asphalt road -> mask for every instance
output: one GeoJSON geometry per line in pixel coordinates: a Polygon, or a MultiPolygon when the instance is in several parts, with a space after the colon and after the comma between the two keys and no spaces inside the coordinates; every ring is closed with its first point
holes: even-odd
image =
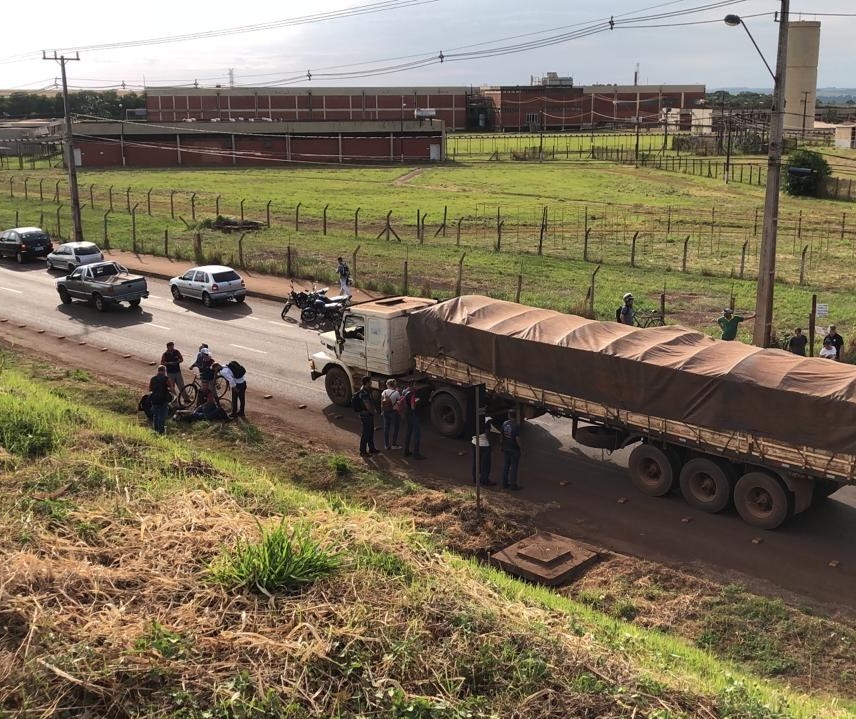
{"type": "MultiPolygon", "coordinates": [[[[747,526],[732,510],[713,516],[689,508],[679,496],[653,498],[638,494],[625,477],[626,453],[605,454],[576,445],[570,435],[570,421],[545,416],[528,425],[520,474],[524,490],[514,499],[535,503],[539,526],[615,551],[740,582],[771,595],[790,595],[856,614],[856,487],[848,487],[772,533],[747,526]]],[[[270,425],[309,441],[318,441],[338,450],[357,450],[358,422],[352,411],[330,405],[322,382],[311,382],[306,357],[318,347],[317,333],[280,319],[281,304],[252,297],[245,303],[206,308],[194,300],[172,301],[166,281],[149,278],[150,296],[137,311],[123,306],[102,314],[82,302],[62,306],[53,285],[57,275],[48,274],[40,263],[19,266],[2,263],[0,267],[0,321],[0,335],[5,341],[143,388],[168,340],[174,340],[190,365],[200,342],[207,342],[218,361],[238,360],[248,368],[248,411],[250,420],[270,425]]],[[[441,438],[433,433],[426,416],[423,421],[423,463],[406,460],[398,453],[379,454],[374,460],[380,467],[412,475],[431,474],[465,486],[470,483],[469,443],[441,438]]],[[[488,502],[497,490],[490,487],[485,493],[488,502]]]]}

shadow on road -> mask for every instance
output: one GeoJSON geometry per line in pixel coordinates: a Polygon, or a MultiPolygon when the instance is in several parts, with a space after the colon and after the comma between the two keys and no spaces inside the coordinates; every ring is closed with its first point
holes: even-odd
{"type": "Polygon", "coordinates": [[[67,316],[70,321],[86,326],[120,328],[152,322],[153,316],[141,306],[136,308],[130,308],[125,305],[115,305],[105,312],[99,312],[89,303],[76,300],[69,304],[58,304],[56,309],[67,316]]]}

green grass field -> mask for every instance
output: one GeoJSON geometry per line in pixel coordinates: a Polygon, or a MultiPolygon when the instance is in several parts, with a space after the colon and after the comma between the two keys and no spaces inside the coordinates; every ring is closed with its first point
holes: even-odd
{"type": "MultiPolygon", "coordinates": [[[[386,292],[403,292],[405,261],[407,265],[407,292],[446,296],[454,291],[459,264],[462,268],[462,290],[515,299],[521,274],[521,301],[566,311],[583,309],[593,272],[597,269],[594,299],[595,315],[608,320],[624,291],[633,291],[647,308],[656,306],[665,290],[668,319],[715,332],[713,321],[733,295],[739,311],[753,310],[764,187],[597,161],[454,163],[440,166],[310,168],[297,166],[286,170],[89,171],[82,167],[79,176],[85,235],[104,245],[105,228],[111,245],[192,259],[193,232],[200,231],[206,258],[239,264],[238,236],[208,230],[203,224],[218,214],[270,222],[270,228],[246,235],[241,248],[245,266],[265,271],[286,272],[286,248],[291,247],[292,274],[330,282],[336,255],[356,256],[356,280],[365,287],[386,292]],[[384,230],[388,215],[392,232],[388,241],[384,230]]],[[[852,277],[856,268],[856,211],[849,203],[782,196],[780,213],[775,324],[783,336],[795,325],[807,325],[812,293],[829,306],[832,319],[846,335],[856,314],[852,277]]],[[[36,224],[67,238],[71,225],[64,174],[56,171],[0,172],[0,225],[36,224]]],[[[835,151],[838,165],[850,167],[856,152],[835,151]]]]}

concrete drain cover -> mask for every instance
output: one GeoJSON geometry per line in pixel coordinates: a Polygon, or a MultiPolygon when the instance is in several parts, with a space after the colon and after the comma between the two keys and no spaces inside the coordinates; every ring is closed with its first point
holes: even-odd
{"type": "Polygon", "coordinates": [[[562,584],[576,572],[597,560],[598,553],[566,537],[548,532],[538,531],[533,535],[495,553],[490,558],[492,562],[511,574],[536,582],[552,586],[562,584]]]}

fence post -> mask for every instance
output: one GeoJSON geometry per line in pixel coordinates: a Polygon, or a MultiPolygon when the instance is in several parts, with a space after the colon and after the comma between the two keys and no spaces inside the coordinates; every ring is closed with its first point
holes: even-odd
{"type": "Polygon", "coordinates": [[[588,293],[589,307],[590,314],[594,317],[594,309],[595,287],[595,281],[596,275],[601,267],[599,263],[590,277],[590,284],[588,293]]]}
{"type": "Polygon", "coordinates": [[[43,186],[44,178],[40,178],[39,183],[39,189],[40,201],[42,202],[44,201],[43,194],[43,186]]]}
{"type": "Polygon", "coordinates": [[[466,256],[466,253],[462,253],[458,265],[458,270],[455,288],[455,295],[456,297],[461,295],[462,281],[462,269],[464,260],[466,256]]]}
{"type": "Polygon", "coordinates": [[[417,207],[416,216],[416,239],[421,242],[421,211],[417,207]]]}
{"type": "Polygon", "coordinates": [[[686,273],[687,269],[687,261],[688,243],[690,239],[689,234],[685,239],[683,244],[682,267],[682,272],[686,273]]]}
{"type": "Polygon", "coordinates": [[[355,241],[358,237],[359,215],[361,208],[358,207],[355,211],[354,216],[354,237],[355,241]]]}
{"type": "Polygon", "coordinates": [[[842,216],[841,223],[840,238],[842,241],[844,240],[845,232],[846,217],[846,213],[843,213],[842,216]]]}
{"type": "Polygon", "coordinates": [[[56,211],[56,223],[57,231],[56,233],[58,237],[62,237],[61,236],[60,213],[62,208],[62,203],[60,203],[56,211]]]}
{"type": "Polygon", "coordinates": [[[244,208],[245,198],[242,198],[242,199],[240,203],[240,221],[242,226],[243,226],[244,220],[244,208]]]}
{"type": "Polygon", "coordinates": [[[358,253],[362,247],[359,245],[357,245],[354,250],[352,254],[352,263],[351,265],[352,269],[352,273],[355,279],[357,276],[357,271],[358,253]]]}
{"type": "Polygon", "coordinates": [[[588,262],[588,249],[589,235],[592,229],[587,227],[585,230],[584,239],[583,253],[583,257],[584,261],[588,262]]]}
{"type": "Polygon", "coordinates": [[[800,208],[798,215],[797,234],[797,238],[801,238],[801,233],[802,215],[802,211],[800,208]]]}
{"type": "Polygon", "coordinates": [[[518,274],[515,298],[515,302],[518,303],[520,302],[520,297],[522,288],[523,274],[523,261],[521,261],[520,270],[518,274]]]}
{"type": "Polygon", "coordinates": [[[802,285],[804,284],[804,278],[805,264],[806,254],[808,250],[808,245],[805,245],[801,253],[800,271],[799,280],[799,284],[802,285]]]}
{"type": "Polygon", "coordinates": [[[742,246],[741,253],[740,270],[739,275],[740,279],[744,279],[745,259],[748,244],[748,240],[745,240],[742,246]]]}
{"type": "Polygon", "coordinates": [[[407,253],[403,265],[403,294],[408,296],[408,282],[409,278],[408,273],[408,264],[407,253]]]}
{"type": "Polygon", "coordinates": [[[422,216],[420,229],[419,234],[420,239],[419,241],[420,245],[424,244],[425,229],[425,225],[427,220],[428,213],[424,213],[422,216]]]}
{"type": "Polygon", "coordinates": [[[270,207],[272,202],[273,201],[269,200],[266,205],[266,225],[268,229],[271,227],[270,212],[270,207]]]}
{"type": "Polygon", "coordinates": [[[245,268],[243,253],[243,242],[245,237],[247,233],[243,231],[238,240],[238,255],[239,265],[241,268],[245,268]]]}
{"type": "Polygon", "coordinates": [[[668,206],[667,211],[667,221],[666,236],[666,240],[669,237],[671,229],[671,215],[672,213],[671,206],[668,206]]]}
{"type": "Polygon", "coordinates": [[[461,230],[461,225],[464,218],[460,217],[457,223],[456,238],[456,246],[460,246],[461,230]]]}
{"type": "MultiPolygon", "coordinates": [[[[171,218],[175,220],[174,200],[175,190],[170,190],[170,208],[171,218]]],[[[112,197],[110,202],[112,203],[112,197]]]]}
{"type": "Polygon", "coordinates": [[[19,227],[20,226],[19,217],[19,211],[16,207],[15,214],[15,227],[19,227]]]}
{"type": "Polygon", "coordinates": [[[132,188],[129,186],[126,190],[126,207],[127,211],[130,215],[131,212],[130,199],[130,193],[132,188]]]}
{"type": "Polygon", "coordinates": [[[59,186],[61,182],[61,180],[57,180],[55,184],[54,202],[59,203],[59,186]]]}
{"type": "Polygon", "coordinates": [[[197,264],[202,264],[202,241],[201,234],[198,230],[194,235],[194,257],[197,264]]]}
{"type": "Polygon", "coordinates": [[[108,250],[110,249],[110,244],[108,234],[108,217],[113,210],[109,209],[104,213],[103,220],[103,240],[104,248],[108,250]]]}
{"type": "Polygon", "coordinates": [[[542,255],[543,251],[543,241],[547,226],[548,213],[548,209],[545,205],[542,212],[542,218],[539,236],[538,251],[538,255],[542,255]]]}
{"type": "Polygon", "coordinates": [[[95,209],[94,198],[93,190],[94,186],[94,184],[90,184],[89,189],[90,202],[90,206],[94,209],[95,209]]]}
{"type": "MultiPolygon", "coordinates": [[[[28,183],[30,178],[25,176],[24,181],[24,190],[25,200],[28,200],[28,183]]],[[[16,221],[16,226],[18,226],[17,223],[16,221]]]]}
{"type": "Polygon", "coordinates": [[[292,277],[292,249],[290,243],[287,247],[286,258],[286,276],[292,277]]]}
{"type": "Polygon", "coordinates": [[[136,227],[136,210],[139,204],[137,202],[131,210],[132,228],[132,249],[135,254],[138,250],[137,248],[136,227]]]}
{"type": "Polygon", "coordinates": [[[501,252],[502,230],[504,223],[504,219],[498,223],[497,228],[497,233],[496,244],[495,248],[496,252],[501,252]]]}
{"type": "Polygon", "coordinates": [[[151,187],[147,193],[147,213],[150,217],[151,215],[151,194],[153,190],[151,187]]]}
{"type": "Polygon", "coordinates": [[[324,206],[323,211],[323,227],[322,234],[326,236],[327,232],[327,212],[329,207],[329,203],[324,206]]]}
{"type": "Polygon", "coordinates": [[[191,196],[191,217],[194,222],[195,222],[196,218],[195,213],[195,208],[197,193],[193,192],[191,196]]]}
{"type": "Polygon", "coordinates": [[[164,257],[169,257],[169,241],[168,228],[164,228],[164,257]]]}
{"type": "Polygon", "coordinates": [[[215,217],[219,217],[220,215],[220,202],[221,196],[222,195],[218,194],[215,199],[215,217]]]}
{"type": "Polygon", "coordinates": [[[295,231],[299,233],[299,215],[300,209],[302,202],[298,202],[295,209],[295,231]]]}

